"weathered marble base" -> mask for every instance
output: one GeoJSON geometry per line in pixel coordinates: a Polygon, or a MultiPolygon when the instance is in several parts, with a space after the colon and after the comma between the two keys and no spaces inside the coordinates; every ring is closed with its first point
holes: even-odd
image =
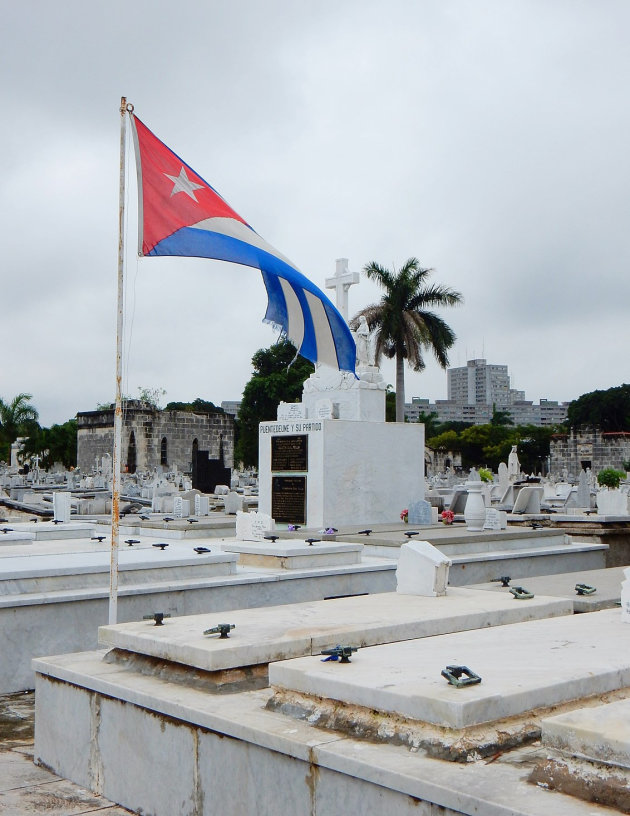
{"type": "MultiPolygon", "coordinates": [[[[432,528],[415,528],[411,526],[409,530],[419,529],[417,540],[426,540],[439,550],[452,562],[449,571],[449,583],[453,586],[461,586],[489,581],[501,575],[518,575],[522,577],[551,574],[576,570],[600,569],[606,566],[607,544],[587,542],[574,543],[561,529],[541,529],[509,528],[504,531],[469,532],[460,525],[438,525],[432,528]]],[[[405,532],[375,532],[364,540],[364,555],[389,558],[398,558],[401,546],[405,540],[405,532]]],[[[344,540],[350,537],[344,533],[344,540]]]]}
{"type": "MultiPolygon", "coordinates": [[[[217,612],[217,618],[224,618],[226,610],[243,609],[357,594],[391,592],[395,587],[395,564],[388,562],[372,562],[333,568],[273,571],[238,568],[237,574],[208,577],[204,571],[203,560],[207,554],[194,563],[187,578],[175,579],[167,569],[161,580],[145,581],[135,584],[121,582],[118,595],[118,621],[138,621],[146,614],[161,611],[178,616],[217,612]]],[[[37,575],[30,577],[32,592],[0,594],[0,654],[10,654],[10,659],[0,660],[0,694],[34,688],[35,678],[30,664],[33,657],[50,653],[64,653],[96,648],[98,627],[108,622],[108,573],[102,572],[98,585],[42,592],[37,586],[37,575]]],[[[154,553],[157,564],[163,553],[157,551],[154,553]]]]}
{"type": "Polygon", "coordinates": [[[630,770],[630,700],[622,700],[603,705],[577,710],[543,720],[542,737],[544,745],[569,755],[617,766],[630,770]]]}
{"type": "Polygon", "coordinates": [[[197,615],[167,620],[159,627],[144,621],[99,627],[100,644],[209,671],[276,661],[298,656],[316,654],[342,641],[358,647],[433,636],[445,633],[503,625],[507,623],[570,614],[570,602],[539,597],[523,604],[495,593],[454,587],[441,597],[428,597],[391,593],[235,611],[226,616],[225,622],[236,626],[227,639],[203,635],[204,631],[222,622],[214,615],[197,615]]]}
{"type": "Polygon", "coordinates": [[[279,540],[274,543],[268,542],[245,542],[239,541],[222,543],[223,552],[237,553],[240,565],[273,569],[305,569],[318,567],[346,565],[360,563],[363,544],[340,543],[320,541],[310,545],[304,541],[296,540],[279,540]]]}
{"type": "MultiPolygon", "coordinates": [[[[270,665],[269,677],[272,687],[333,700],[448,728],[459,729],[522,715],[534,709],[557,705],[630,686],[630,654],[626,647],[630,634],[630,625],[622,623],[619,610],[607,610],[590,614],[527,622],[491,629],[445,635],[439,638],[384,645],[361,651],[346,665],[309,658],[278,662],[270,665]],[[482,678],[482,683],[457,689],[447,683],[440,673],[448,665],[464,665],[482,678]]],[[[522,605],[531,601],[513,601],[522,605]]]]}
{"type": "Polygon", "coordinates": [[[426,757],[403,746],[360,741],[346,735],[320,730],[266,709],[270,690],[218,695],[139,674],[103,662],[101,651],[38,660],[34,761],[138,813],[166,816],[272,816],[283,812],[295,816],[345,816],[349,813],[386,813],[395,816],[471,816],[593,816],[593,805],[529,784],[530,754],[510,762],[474,762],[457,765],[426,757]]]}
{"type": "MultiPolygon", "coordinates": [[[[530,577],[524,576],[518,571],[513,574],[507,573],[511,578],[511,586],[523,584],[527,590],[536,594],[553,597],[563,597],[571,600],[575,612],[589,612],[618,607],[620,602],[621,586],[624,569],[620,567],[534,576],[530,577]],[[578,595],[575,589],[576,584],[582,584],[596,588],[596,592],[589,595],[578,595]]],[[[509,593],[509,589],[502,587],[500,582],[475,584],[475,588],[505,593],[509,593]]]]}

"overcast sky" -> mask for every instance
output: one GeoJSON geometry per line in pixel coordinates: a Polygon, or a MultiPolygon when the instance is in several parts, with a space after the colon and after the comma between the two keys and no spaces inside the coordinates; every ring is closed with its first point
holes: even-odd
{"type": "MultiPolygon", "coordinates": [[[[525,390],[527,398],[566,400],[628,381],[630,110],[628,102],[630,3],[626,0],[352,0],[338,2],[106,0],[4,1],[1,103],[2,318],[0,324],[0,398],[30,392],[44,425],[63,421],[114,397],[120,100],[123,94],[150,128],[227,199],[234,209],[321,288],[341,256],[358,272],[370,261],[399,266],[411,255],[435,270],[434,280],[462,292],[466,304],[440,312],[458,335],[449,359],[454,366],[478,356],[509,367],[513,387],[525,390]]],[[[137,397],[139,387],[165,388],[167,400],[238,400],[250,375],[253,352],[274,342],[277,334],[265,324],[266,294],[259,271],[208,259],[137,258],[134,158],[130,155],[125,392],[137,397]]],[[[430,356],[424,374],[406,373],[406,395],[446,399],[446,375],[430,356]]],[[[374,285],[364,280],[350,290],[350,314],[381,297],[374,285]]],[[[383,375],[393,384],[394,370],[388,362],[383,375]]]]}

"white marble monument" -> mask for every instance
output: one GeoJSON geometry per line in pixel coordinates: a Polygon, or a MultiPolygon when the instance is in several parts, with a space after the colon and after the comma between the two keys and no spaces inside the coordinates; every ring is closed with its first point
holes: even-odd
{"type": "Polygon", "coordinates": [[[407,595],[438,596],[446,595],[449,569],[452,562],[436,548],[427,541],[410,541],[401,546],[396,573],[398,593],[407,595]]]}

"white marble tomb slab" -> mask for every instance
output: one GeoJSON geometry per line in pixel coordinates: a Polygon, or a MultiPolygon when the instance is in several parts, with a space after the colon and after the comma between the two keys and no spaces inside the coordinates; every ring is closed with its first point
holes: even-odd
{"type": "Polygon", "coordinates": [[[380,646],[359,651],[349,664],[326,662],[311,657],[271,664],[269,668],[270,685],[456,729],[520,715],[535,709],[603,693],[630,685],[630,629],[621,622],[618,610],[606,610],[590,614],[537,621],[380,646]],[[481,684],[460,688],[449,685],[440,673],[448,665],[464,665],[483,678],[481,684]]]}
{"type": "Polygon", "coordinates": [[[58,524],[51,522],[38,522],[40,523],[28,525],[28,530],[34,533],[37,541],[71,539],[87,535],[93,535],[96,528],[95,524],[86,522],[69,522],[58,524]]]}
{"type": "MultiPolygon", "coordinates": [[[[0,601],[9,600],[4,594],[47,592],[72,588],[84,588],[88,586],[105,586],[109,585],[110,553],[102,549],[94,552],[62,552],[4,556],[0,557],[0,601]]],[[[181,547],[175,547],[160,551],[150,545],[127,547],[123,544],[119,552],[119,581],[121,585],[132,583],[137,584],[163,580],[170,576],[173,581],[178,579],[182,572],[207,577],[215,575],[230,575],[236,572],[236,555],[215,551],[199,555],[181,547]]]]}
{"type": "Polygon", "coordinates": [[[464,588],[449,588],[447,595],[438,597],[405,596],[395,593],[386,593],[200,615],[168,619],[161,628],[145,621],[99,627],[99,640],[101,644],[213,671],[274,661],[318,652],[343,640],[351,640],[357,647],[437,635],[482,627],[498,626],[512,622],[573,613],[570,601],[538,597],[524,604],[494,593],[464,588]],[[233,623],[236,627],[227,639],[203,635],[204,631],[222,622],[233,623]]]}
{"type": "Polygon", "coordinates": [[[5,546],[9,546],[17,542],[21,544],[31,544],[35,539],[35,534],[25,532],[13,531],[5,533],[0,532],[0,547],[5,546]]]}
{"type": "Polygon", "coordinates": [[[553,748],[567,754],[620,766],[630,769],[630,698],[602,705],[575,710],[542,720],[542,743],[547,748],[553,748]]]}
{"type": "Polygon", "coordinates": [[[254,543],[248,542],[226,542],[222,544],[223,551],[238,553],[240,565],[277,569],[305,569],[317,567],[355,564],[360,562],[363,545],[358,543],[320,542],[310,545],[304,540],[289,539],[273,542],[266,540],[254,543]]]}
{"type": "Polygon", "coordinates": [[[582,708],[542,720],[542,743],[547,748],[553,748],[564,753],[630,769],[630,699],[587,708],[582,708]]]}
{"type": "MultiPolygon", "coordinates": [[[[624,567],[611,567],[601,569],[518,578],[517,576],[511,578],[511,586],[521,585],[529,591],[539,595],[572,599],[575,612],[591,612],[619,606],[624,567]],[[591,595],[578,595],[574,587],[580,583],[594,587],[597,591],[591,595]]],[[[504,593],[509,593],[509,589],[502,587],[500,581],[473,585],[469,588],[476,588],[504,593]]]]}

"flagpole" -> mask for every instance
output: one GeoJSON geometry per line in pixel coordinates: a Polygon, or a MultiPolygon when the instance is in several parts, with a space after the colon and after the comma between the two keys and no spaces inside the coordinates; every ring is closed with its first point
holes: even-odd
{"type": "Polygon", "coordinates": [[[120,113],[121,117],[120,151],[119,203],[118,289],[117,300],[116,363],[116,391],[114,421],[114,441],[112,463],[112,496],[109,611],[108,621],[110,625],[117,623],[118,564],[119,546],[119,527],[120,515],[119,511],[121,468],[122,426],[122,356],[123,334],[124,280],[125,179],[126,173],[126,131],[127,111],[132,110],[132,106],[127,104],[126,97],[121,97],[120,113]]]}

